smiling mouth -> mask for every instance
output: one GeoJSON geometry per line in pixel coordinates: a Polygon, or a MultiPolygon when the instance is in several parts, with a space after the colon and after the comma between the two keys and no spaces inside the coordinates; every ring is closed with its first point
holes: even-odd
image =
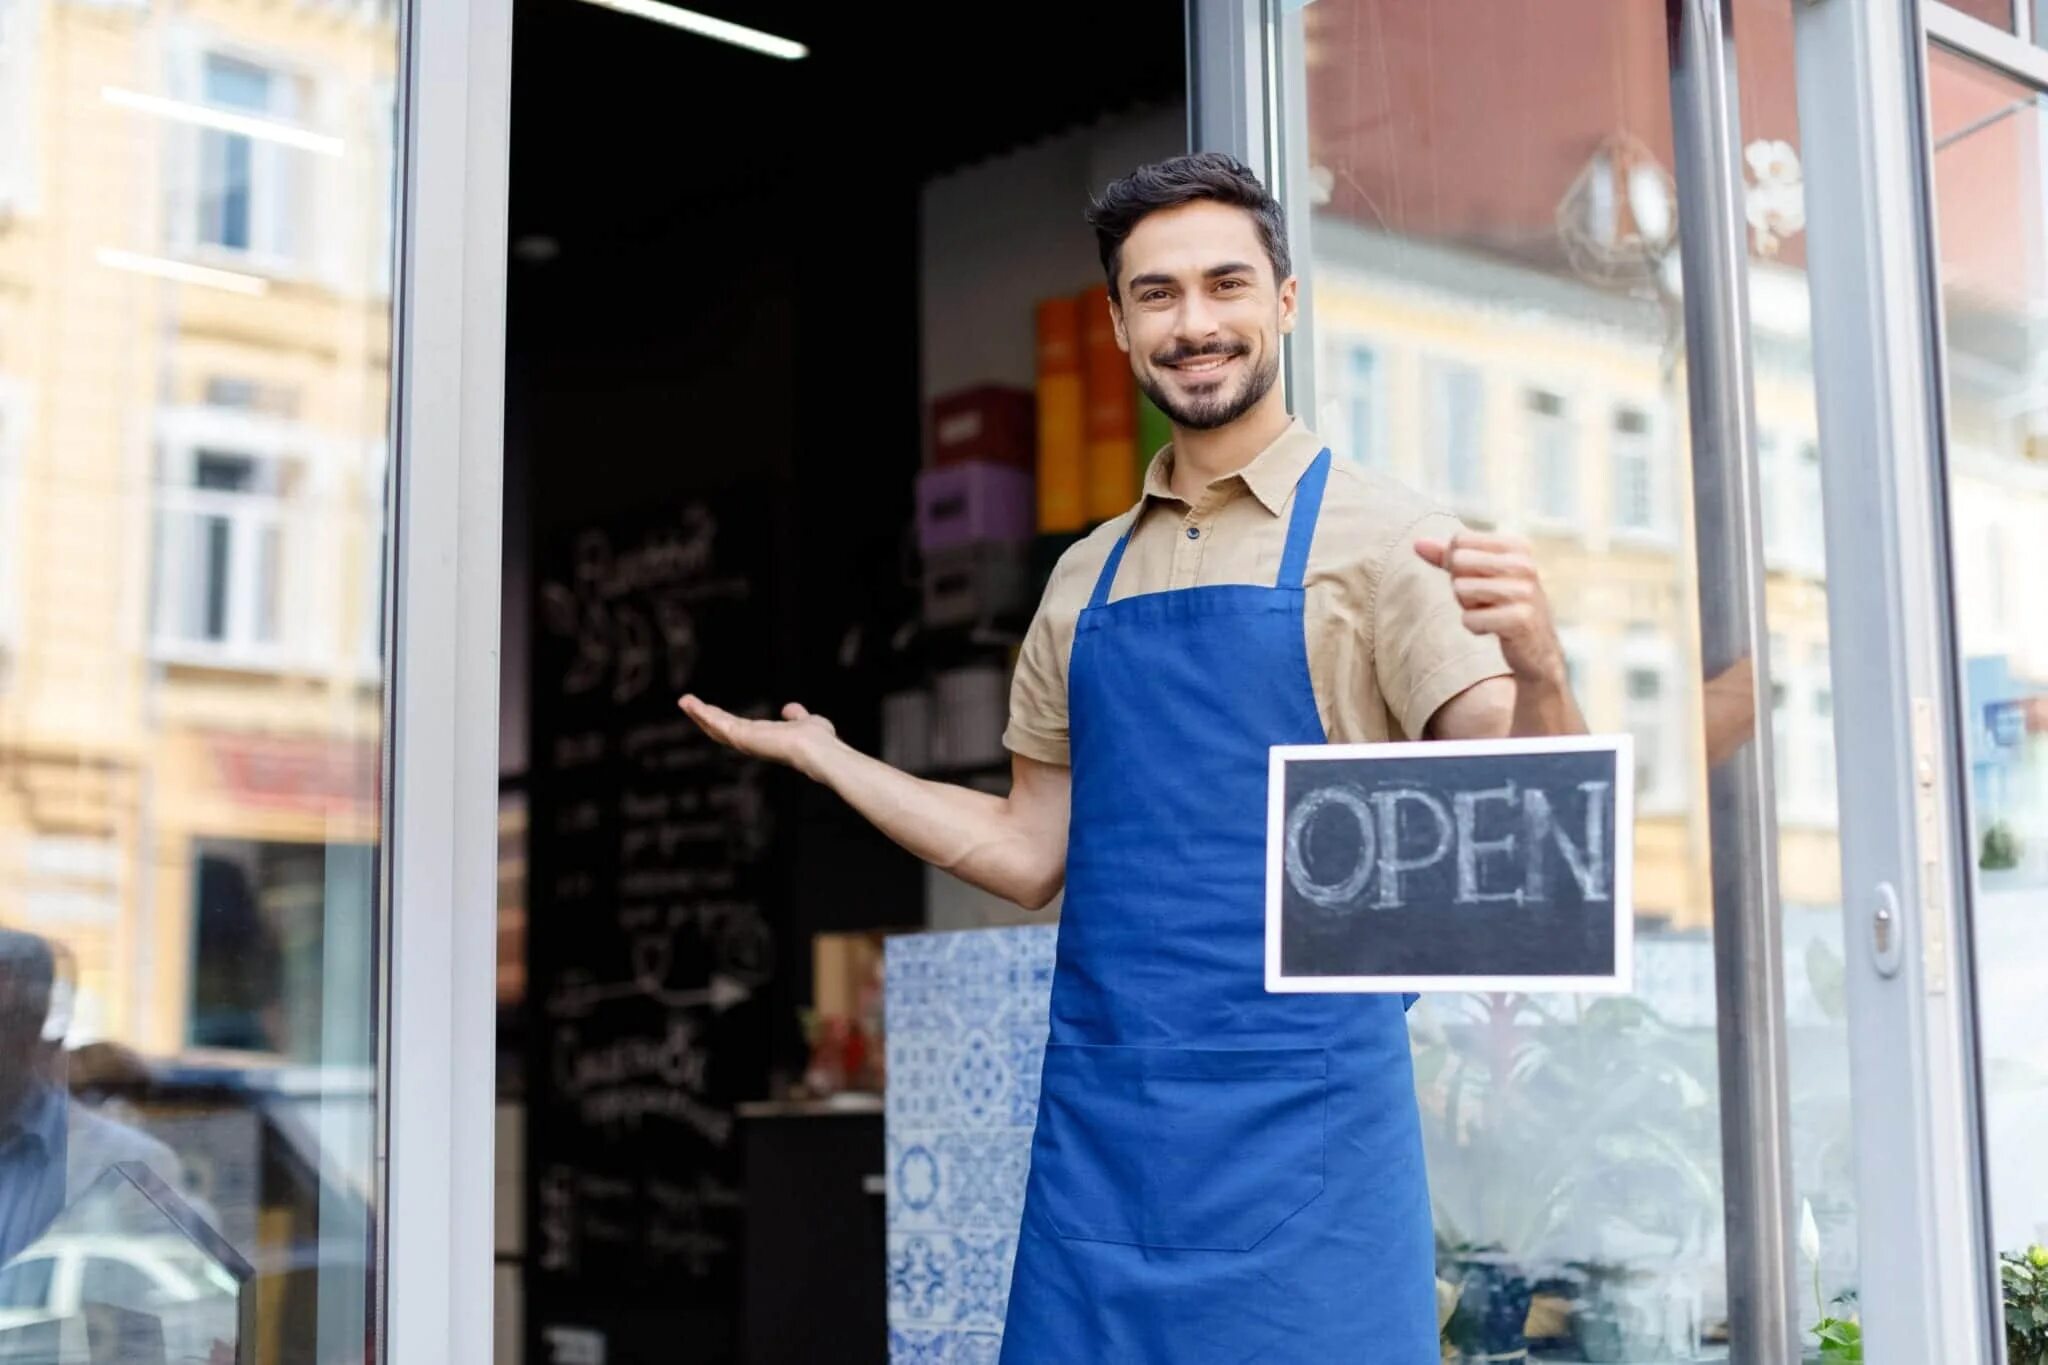
{"type": "Polygon", "coordinates": [[[1167,363],[1167,368],[1182,376],[1197,379],[1207,379],[1219,374],[1239,357],[1232,355],[1205,355],[1193,357],[1180,361],[1167,363]]]}

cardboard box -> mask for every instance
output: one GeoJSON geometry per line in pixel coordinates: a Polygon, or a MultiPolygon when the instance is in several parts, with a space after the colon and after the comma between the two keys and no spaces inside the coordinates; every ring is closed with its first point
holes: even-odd
{"type": "Polygon", "coordinates": [[[988,384],[942,396],[931,404],[931,454],[935,467],[976,460],[1005,465],[1030,473],[1036,452],[1036,396],[1029,390],[988,384]]]}
{"type": "Polygon", "coordinates": [[[918,475],[916,489],[918,546],[926,556],[980,542],[1023,544],[1031,539],[1035,515],[1031,478],[1024,470],[977,460],[925,470],[918,475]]]}

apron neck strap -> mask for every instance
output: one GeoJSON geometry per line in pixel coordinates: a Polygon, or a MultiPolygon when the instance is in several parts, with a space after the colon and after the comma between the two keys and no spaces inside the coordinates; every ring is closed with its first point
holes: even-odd
{"type": "MultiPolygon", "coordinates": [[[[1331,460],[1330,451],[1326,446],[1302,475],[1296,487],[1288,532],[1276,587],[1299,590],[1303,585],[1309,553],[1318,520],[1331,460]]],[[[1105,606],[1136,523],[1135,517],[1131,526],[1117,539],[1098,576],[1088,604],[1092,609],[1105,606]]]]}
{"type": "MultiPolygon", "coordinates": [[[[1116,541],[1099,574],[1088,605],[1092,608],[1099,608],[1105,605],[1137,520],[1134,516],[1132,524],[1116,541]]],[[[1144,511],[1141,504],[1140,515],[1144,511]]]]}
{"type": "Polygon", "coordinates": [[[1319,516],[1331,460],[1330,450],[1325,446],[1297,482],[1286,543],[1276,585],[1280,589],[1298,590],[1303,586],[1309,555],[1319,516]]]}

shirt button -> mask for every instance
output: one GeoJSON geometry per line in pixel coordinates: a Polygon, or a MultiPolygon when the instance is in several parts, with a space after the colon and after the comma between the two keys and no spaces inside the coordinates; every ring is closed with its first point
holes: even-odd
{"type": "Polygon", "coordinates": [[[1199,528],[1194,526],[1189,526],[1186,531],[1187,537],[1191,540],[1197,539],[1200,534],[1199,528]]]}

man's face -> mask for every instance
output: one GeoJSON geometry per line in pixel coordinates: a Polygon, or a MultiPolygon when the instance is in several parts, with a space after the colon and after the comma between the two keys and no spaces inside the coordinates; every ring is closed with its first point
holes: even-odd
{"type": "Polygon", "coordinates": [[[1198,430],[1218,429],[1241,417],[1270,392],[1279,376],[1280,338],[1294,326],[1297,284],[1293,278],[1278,282],[1250,214],[1229,205],[1200,201],[1144,217],[1123,244],[1117,300],[1118,334],[1142,390],[1180,427],[1198,430]]]}

